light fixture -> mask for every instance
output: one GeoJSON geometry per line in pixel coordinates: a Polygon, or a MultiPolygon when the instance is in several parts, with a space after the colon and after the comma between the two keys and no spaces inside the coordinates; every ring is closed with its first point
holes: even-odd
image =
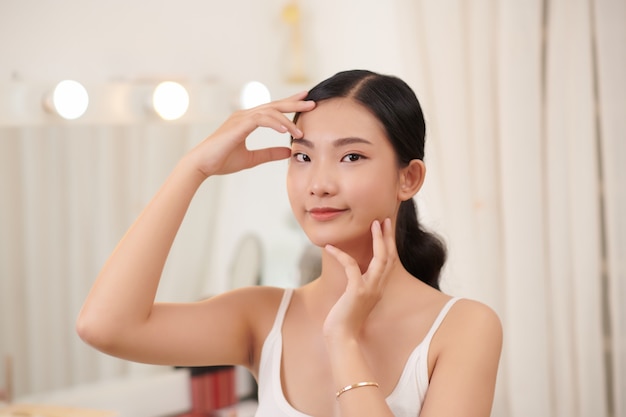
{"type": "Polygon", "coordinates": [[[246,109],[270,102],[271,100],[271,95],[269,89],[265,85],[260,82],[256,81],[252,81],[245,84],[242,89],[240,95],[240,106],[242,109],[246,109]]]}
{"type": "Polygon", "coordinates": [[[178,83],[170,81],[166,81],[159,84],[154,90],[152,97],[152,105],[156,113],[164,120],[175,120],[180,118],[187,112],[189,105],[189,95],[185,87],[178,83]]]}
{"type": "Polygon", "coordinates": [[[44,100],[44,107],[49,111],[57,114],[63,118],[69,120],[77,119],[83,115],[87,109],[89,104],[89,99],[87,91],[83,85],[76,81],[72,80],[65,80],[58,83],[51,94],[47,95],[44,100]]]}

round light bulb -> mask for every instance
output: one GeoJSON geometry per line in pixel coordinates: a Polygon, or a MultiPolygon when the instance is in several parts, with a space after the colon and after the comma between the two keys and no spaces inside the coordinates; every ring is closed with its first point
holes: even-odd
{"type": "Polygon", "coordinates": [[[252,81],[245,84],[241,91],[240,98],[240,105],[242,109],[247,109],[263,104],[267,103],[271,101],[271,95],[269,89],[265,85],[260,82],[256,81],[252,81]]]}
{"type": "Polygon", "coordinates": [[[175,120],[183,116],[189,108],[189,96],[187,91],[181,84],[174,82],[168,81],[161,83],[154,89],[152,100],[153,108],[160,117],[165,120],[175,120]]]}
{"type": "Polygon", "coordinates": [[[65,119],[72,120],[80,117],[84,114],[88,107],[89,99],[87,91],[79,82],[72,80],[64,80],[57,84],[52,94],[52,104],[54,109],[59,115],[65,119]]]}

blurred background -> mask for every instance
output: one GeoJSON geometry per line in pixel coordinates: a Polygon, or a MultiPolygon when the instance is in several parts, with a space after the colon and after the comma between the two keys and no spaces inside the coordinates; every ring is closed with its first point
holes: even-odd
{"type": "MultiPolygon", "coordinates": [[[[93,280],[122,235],[184,152],[212,132],[230,112],[250,104],[241,95],[253,80],[266,88],[249,99],[280,98],[306,89],[340,70],[362,68],[399,76],[415,88],[427,119],[427,182],[417,198],[421,219],[448,242],[449,258],[443,277],[443,291],[488,303],[501,315],[505,337],[493,416],[626,417],[626,186],[626,2],[622,0],[387,0],[146,1],[1,0],[0,9],[0,355],[11,359],[0,364],[0,386],[18,400],[112,380],[159,379],[169,370],[125,362],[102,355],[83,344],[74,333],[74,321],[93,280]],[[167,80],[185,88],[166,94],[165,105],[179,103],[179,107],[163,110],[155,102],[154,88],[167,80]],[[85,107],[64,109],[62,89],[54,89],[62,80],[80,81],[84,89],[70,90],[70,104],[85,103],[85,107]]],[[[195,198],[168,260],[158,298],[170,301],[191,301],[246,284],[296,286],[303,280],[302,259],[311,250],[291,216],[284,189],[285,162],[281,161],[234,175],[209,179],[195,198]]],[[[286,137],[261,129],[248,140],[251,147],[288,142],[286,137]]]]}

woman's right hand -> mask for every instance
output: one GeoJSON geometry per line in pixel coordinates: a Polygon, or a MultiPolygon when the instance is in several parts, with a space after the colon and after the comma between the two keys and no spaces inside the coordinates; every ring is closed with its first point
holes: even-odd
{"type": "Polygon", "coordinates": [[[288,147],[273,147],[254,150],[247,149],[245,142],[247,137],[258,127],[270,128],[280,133],[289,133],[295,138],[302,138],[302,133],[290,119],[284,115],[288,113],[311,111],[315,106],[315,102],[303,100],[308,93],[305,91],[284,99],[275,101],[252,108],[235,112],[212,134],[195,147],[188,155],[193,161],[198,170],[205,176],[229,174],[267,162],[288,158],[291,152],[288,147]]]}

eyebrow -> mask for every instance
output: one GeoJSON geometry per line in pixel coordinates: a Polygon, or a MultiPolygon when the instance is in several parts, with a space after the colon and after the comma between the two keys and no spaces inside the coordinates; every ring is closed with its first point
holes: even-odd
{"type": "MultiPolygon", "coordinates": [[[[372,143],[364,138],[354,137],[346,137],[344,138],[340,138],[333,141],[333,145],[335,148],[353,144],[357,143],[362,144],[372,145],[372,143]]],[[[298,139],[294,138],[292,141],[292,144],[296,143],[303,146],[310,148],[314,148],[314,143],[310,140],[303,138],[298,139]]]]}

